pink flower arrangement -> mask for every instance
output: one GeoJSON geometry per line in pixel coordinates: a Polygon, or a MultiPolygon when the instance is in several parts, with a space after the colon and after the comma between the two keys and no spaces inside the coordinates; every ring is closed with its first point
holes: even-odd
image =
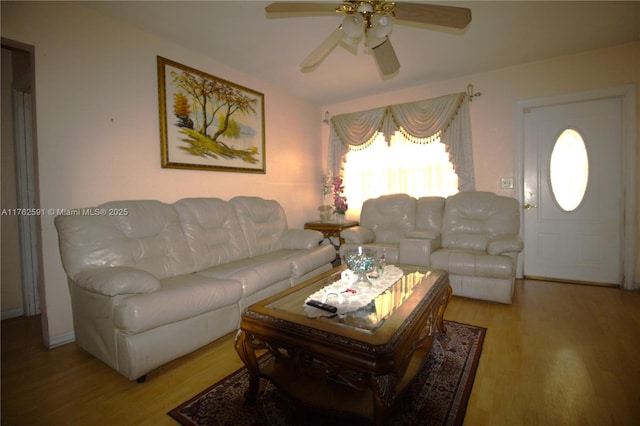
{"type": "Polygon", "coordinates": [[[336,176],[332,182],[333,188],[334,212],[338,214],[345,214],[348,209],[347,198],[343,195],[344,189],[343,181],[340,176],[336,176]]]}

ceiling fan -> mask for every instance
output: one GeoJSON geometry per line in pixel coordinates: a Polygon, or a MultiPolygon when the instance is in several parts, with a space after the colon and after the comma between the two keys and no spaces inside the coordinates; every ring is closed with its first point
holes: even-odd
{"type": "Polygon", "coordinates": [[[344,0],[339,4],[324,2],[306,2],[302,1],[276,2],[269,5],[265,9],[268,16],[275,17],[285,14],[333,14],[337,13],[345,15],[340,26],[329,35],[301,64],[302,71],[313,71],[340,42],[352,49],[356,49],[361,40],[364,39],[366,49],[371,52],[384,77],[392,76],[400,68],[400,64],[389,39],[394,23],[402,24],[417,23],[429,24],[460,29],[465,28],[471,20],[471,12],[468,8],[405,2],[395,2],[380,0],[344,0]]]}

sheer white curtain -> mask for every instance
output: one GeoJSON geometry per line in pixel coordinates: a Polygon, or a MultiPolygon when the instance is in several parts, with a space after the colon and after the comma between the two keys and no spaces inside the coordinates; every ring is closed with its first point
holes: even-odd
{"type": "Polygon", "coordinates": [[[391,136],[398,131],[410,142],[422,144],[439,140],[445,147],[458,178],[458,190],[475,190],[468,97],[464,92],[422,101],[395,105],[359,112],[344,114],[332,117],[329,148],[329,168],[335,174],[339,173],[349,151],[363,149],[373,144],[380,133],[386,142],[391,143],[391,136]]]}
{"type": "Polygon", "coordinates": [[[348,151],[344,165],[345,194],[350,208],[347,213],[350,218],[356,218],[364,201],[368,199],[391,193],[406,193],[417,198],[424,196],[449,196],[458,192],[458,179],[445,147],[438,139],[426,144],[417,144],[409,141],[399,132],[395,132],[388,145],[382,134],[378,135],[366,149],[348,151]]]}

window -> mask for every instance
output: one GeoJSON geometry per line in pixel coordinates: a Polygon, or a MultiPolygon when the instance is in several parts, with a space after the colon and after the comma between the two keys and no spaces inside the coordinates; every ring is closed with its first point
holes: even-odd
{"type": "Polygon", "coordinates": [[[558,138],[555,143],[550,159],[550,181],[552,192],[559,206],[567,212],[574,211],[581,203],[585,195],[589,178],[589,163],[587,150],[583,139],[579,133],[572,129],[566,129],[558,138]]]}
{"type": "Polygon", "coordinates": [[[424,196],[449,196],[458,192],[458,178],[450,161],[444,145],[438,140],[424,144],[408,142],[400,132],[395,132],[389,147],[380,133],[371,145],[364,149],[351,151],[347,154],[344,171],[345,191],[350,207],[350,213],[358,214],[363,202],[368,199],[394,193],[406,193],[416,198],[424,196]]]}

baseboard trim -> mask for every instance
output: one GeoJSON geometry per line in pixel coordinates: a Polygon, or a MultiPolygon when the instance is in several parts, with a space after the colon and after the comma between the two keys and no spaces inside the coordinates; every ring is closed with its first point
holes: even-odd
{"type": "Polygon", "coordinates": [[[64,334],[55,336],[50,336],[49,341],[47,346],[49,350],[75,341],[75,336],[74,332],[69,332],[64,334]]]}
{"type": "Polygon", "coordinates": [[[537,276],[525,275],[523,279],[529,280],[540,281],[553,282],[583,285],[598,286],[602,287],[621,288],[620,284],[589,281],[577,280],[537,276]]]}
{"type": "Polygon", "coordinates": [[[1,312],[0,316],[0,320],[4,320],[22,316],[24,316],[24,309],[22,308],[16,308],[18,309],[14,309],[6,311],[1,312]]]}

